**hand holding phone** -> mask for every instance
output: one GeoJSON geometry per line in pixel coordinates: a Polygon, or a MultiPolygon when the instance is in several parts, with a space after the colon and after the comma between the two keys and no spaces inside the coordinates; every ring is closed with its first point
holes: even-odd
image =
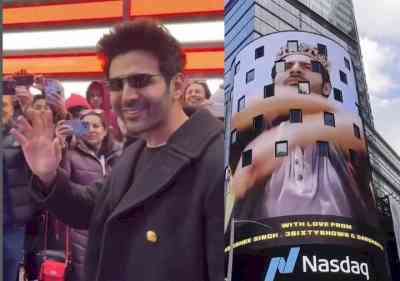
{"type": "Polygon", "coordinates": [[[24,86],[28,88],[32,86],[34,82],[34,76],[30,74],[17,74],[19,75],[15,75],[14,77],[17,86],[24,86]]]}
{"type": "Polygon", "coordinates": [[[75,119],[73,120],[66,120],[64,123],[64,124],[69,126],[72,128],[73,132],[73,134],[79,137],[80,137],[88,133],[89,131],[89,124],[90,123],[75,119]]]}
{"type": "Polygon", "coordinates": [[[10,95],[14,96],[16,93],[15,89],[16,87],[16,81],[12,79],[7,79],[9,80],[4,80],[2,81],[3,91],[3,95],[10,95]]]}

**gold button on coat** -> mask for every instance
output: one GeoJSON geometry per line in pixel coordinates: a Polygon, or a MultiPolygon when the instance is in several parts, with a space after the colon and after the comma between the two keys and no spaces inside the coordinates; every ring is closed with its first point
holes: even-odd
{"type": "Polygon", "coordinates": [[[158,238],[156,232],[152,230],[150,230],[146,232],[146,235],[147,241],[154,243],[157,242],[158,238]]]}

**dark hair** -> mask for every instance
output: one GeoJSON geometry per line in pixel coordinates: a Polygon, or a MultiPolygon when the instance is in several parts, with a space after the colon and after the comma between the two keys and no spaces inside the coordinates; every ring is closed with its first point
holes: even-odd
{"type": "Polygon", "coordinates": [[[202,81],[199,81],[195,80],[197,81],[192,81],[186,85],[188,86],[185,87],[184,94],[185,96],[186,94],[186,92],[189,87],[193,84],[197,84],[202,86],[205,92],[205,96],[207,100],[208,99],[211,97],[211,93],[209,88],[206,82],[202,81]]]}
{"type": "MultiPolygon", "coordinates": [[[[323,86],[326,83],[331,83],[330,78],[329,72],[328,71],[322,64],[318,62],[320,66],[321,72],[323,82],[323,86]]],[[[277,76],[276,67],[276,63],[279,61],[276,61],[271,71],[271,76],[272,80],[275,80],[276,74],[277,76]]]]}
{"type": "Polygon", "coordinates": [[[46,96],[43,94],[37,94],[39,95],[35,95],[34,94],[33,99],[32,106],[36,101],[44,99],[45,100],[46,100],[46,96]]]}
{"type": "Polygon", "coordinates": [[[186,61],[185,55],[182,50],[177,40],[168,32],[166,28],[155,20],[147,19],[136,19],[136,20],[119,24],[115,26],[109,34],[103,36],[100,40],[97,45],[98,52],[100,57],[103,61],[103,70],[106,76],[109,77],[109,70],[111,61],[117,56],[133,50],[141,50],[148,51],[158,59],[160,71],[168,83],[172,78],[176,74],[183,71],[186,61]]]}

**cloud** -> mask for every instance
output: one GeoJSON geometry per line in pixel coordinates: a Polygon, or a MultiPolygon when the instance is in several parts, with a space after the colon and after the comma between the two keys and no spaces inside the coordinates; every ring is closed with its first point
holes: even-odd
{"type": "Polygon", "coordinates": [[[354,0],[354,9],[359,32],[361,37],[367,36],[369,38],[384,40],[400,43],[400,19],[399,15],[400,7],[400,0],[354,0]]]}
{"type": "Polygon", "coordinates": [[[375,97],[371,97],[371,101],[374,118],[374,124],[376,129],[390,145],[399,155],[400,149],[400,128],[397,124],[399,116],[400,101],[400,97],[391,99],[380,99],[375,97]]]}
{"type": "Polygon", "coordinates": [[[399,66],[400,62],[400,48],[399,44],[392,44],[385,42],[364,37],[360,41],[363,57],[364,70],[365,70],[371,105],[374,118],[374,122],[375,128],[398,154],[400,154],[400,127],[396,123],[399,117],[400,99],[400,70],[399,66]]]}
{"type": "Polygon", "coordinates": [[[388,98],[397,87],[400,91],[400,85],[398,79],[399,72],[398,65],[400,62],[399,49],[367,38],[361,38],[360,42],[363,56],[363,61],[370,95],[379,96],[377,97],[388,98]]]}

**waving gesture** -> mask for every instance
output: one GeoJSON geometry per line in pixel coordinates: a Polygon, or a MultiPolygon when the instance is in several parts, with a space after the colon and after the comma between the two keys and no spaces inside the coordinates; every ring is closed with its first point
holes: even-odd
{"type": "Polygon", "coordinates": [[[56,178],[56,172],[62,157],[61,150],[60,140],[54,137],[54,126],[51,111],[43,113],[29,108],[26,113],[29,120],[31,120],[31,125],[24,117],[20,116],[17,121],[17,129],[12,129],[11,133],[15,136],[17,140],[21,145],[25,158],[32,172],[36,175],[48,186],[56,178]]]}

